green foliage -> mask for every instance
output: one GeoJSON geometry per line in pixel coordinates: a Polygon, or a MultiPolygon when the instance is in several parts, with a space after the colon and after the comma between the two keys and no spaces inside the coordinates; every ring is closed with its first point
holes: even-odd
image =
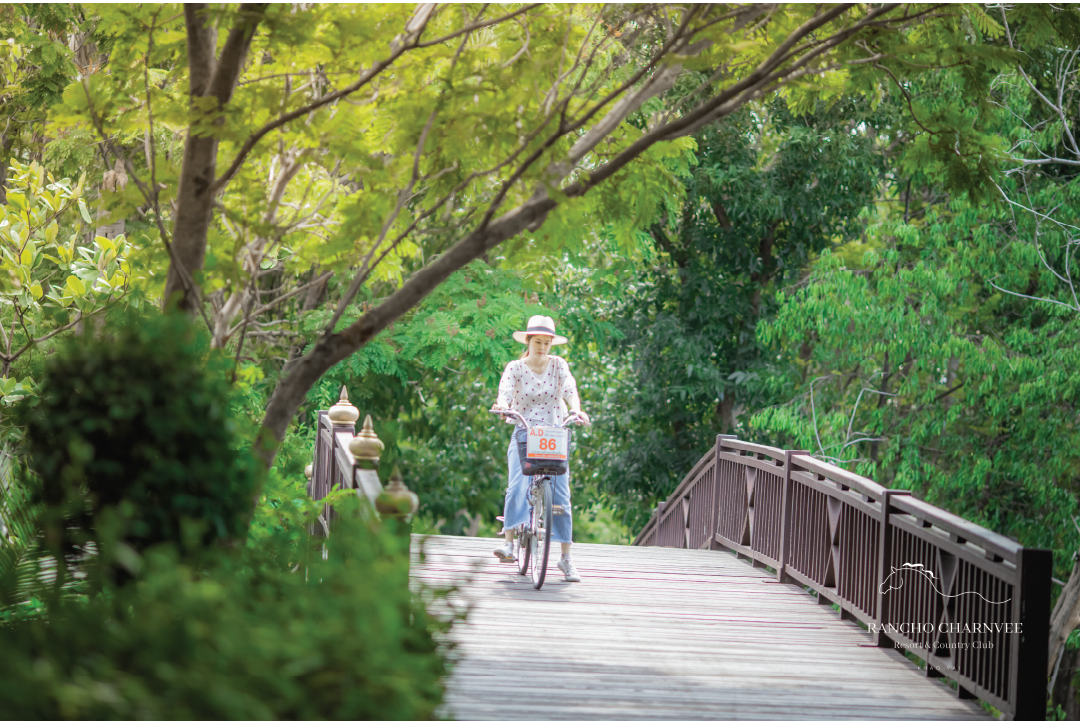
{"type": "Polygon", "coordinates": [[[141,576],[137,581],[82,603],[66,602],[51,607],[48,618],[0,626],[0,704],[12,718],[66,721],[185,720],[200,718],[243,721],[254,719],[369,719],[373,721],[430,721],[441,700],[446,663],[433,634],[447,629],[411,598],[406,580],[407,554],[395,535],[371,531],[357,521],[342,520],[329,542],[325,560],[320,549],[313,549],[302,570],[281,569],[267,543],[248,549],[239,557],[220,554],[197,569],[183,563],[165,546],[144,555],[141,576]]]}
{"type": "MultiPolygon", "coordinates": [[[[1029,545],[1055,549],[1057,573],[1067,573],[1078,542],[1073,523],[1080,486],[1080,339],[1072,280],[1080,275],[1073,232],[1079,222],[1075,175],[1058,165],[1030,165],[1002,180],[1001,192],[1017,201],[975,204],[948,198],[931,185],[909,189],[902,213],[894,211],[869,227],[868,250],[859,261],[826,253],[816,265],[805,288],[783,295],[776,320],[759,328],[759,336],[786,361],[770,376],[770,385],[787,401],[756,416],[754,426],[783,438],[786,446],[806,448],[888,486],[912,489],[918,496],[1029,545]]],[[[1042,122],[1041,111],[1025,84],[1002,81],[993,97],[1001,109],[986,120],[1001,137],[1013,141],[1020,157],[1043,158],[1062,142],[1063,127],[1042,122]]],[[[1033,74],[1050,61],[1031,59],[1033,74]]]]}
{"type": "MultiPolygon", "coordinates": [[[[255,418],[288,362],[318,339],[357,272],[365,280],[337,326],[354,321],[465,234],[542,191],[562,203],[539,227],[510,241],[490,266],[474,264],[336,368],[310,392],[304,422],[292,431],[259,528],[296,527],[299,447],[312,438],[311,409],[332,404],[342,383],[376,416],[389,467],[399,455],[434,519],[491,507],[501,489],[501,427],[483,412],[502,365],[516,353],[508,333],[540,305],[517,300],[543,287],[549,312],[586,339],[571,349],[588,401],[602,399],[611,425],[579,436],[587,458],[581,474],[640,509],[672,485],[714,433],[775,398],[755,324],[773,312],[777,284],[794,280],[816,251],[859,234],[857,212],[877,190],[882,148],[902,145],[911,172],[974,198],[986,198],[1002,147],[985,130],[987,88],[1006,59],[998,21],[979,7],[888,6],[883,19],[908,16],[909,22],[877,22],[807,61],[805,76],[697,136],[658,142],[584,197],[566,201],[564,183],[580,180],[634,146],[651,127],[691,110],[694,101],[736,83],[821,8],[790,4],[751,21],[729,19],[705,27],[699,52],[677,60],[685,70],[671,91],[654,97],[583,157],[568,161],[572,149],[626,90],[650,79],[642,65],[689,9],[603,5],[517,7],[436,6],[424,31],[425,45],[410,49],[356,93],[308,112],[261,137],[224,187],[206,233],[206,267],[194,269],[216,348],[235,350],[237,385],[245,387],[244,414],[255,418]],[[476,19],[521,10],[514,20],[439,42],[476,19]],[[324,292],[317,278],[328,270],[336,273],[324,292]]],[[[220,173],[265,124],[342,88],[386,59],[416,10],[408,6],[270,6],[253,36],[251,56],[227,105],[190,102],[184,15],[179,6],[106,4],[83,8],[19,9],[7,16],[16,42],[4,50],[11,79],[28,74],[27,57],[51,84],[27,103],[51,110],[45,157],[71,166],[124,156],[130,184],[100,196],[98,208],[129,223],[128,262],[148,271],[131,281],[152,296],[160,290],[166,259],[156,223],[169,230],[186,137],[214,135],[220,173]],[[55,40],[77,30],[94,68],[55,40]],[[30,28],[48,30],[36,45],[30,28]],[[55,80],[68,83],[58,101],[55,80]]],[[[249,10],[222,5],[209,11],[222,34],[249,10]]],[[[814,39],[852,27],[861,9],[837,14],[814,39]]],[[[33,389],[8,378],[0,388],[10,402],[33,389]]],[[[1023,32],[1041,32],[1033,18],[1023,32]]]]}
{"type": "MultiPolygon", "coordinates": [[[[9,160],[20,157],[27,162],[35,158],[39,160],[45,121],[49,106],[59,100],[65,87],[78,73],[68,46],[69,38],[78,37],[80,31],[78,17],[81,13],[73,4],[6,4],[0,14],[0,36],[4,41],[0,46],[0,124],[0,178],[4,177],[9,160]]],[[[76,164],[64,169],[76,173],[84,171],[85,167],[76,164]]],[[[0,188],[0,201],[5,189],[0,188]]],[[[93,158],[92,150],[87,157],[93,158]]]]}
{"type": "MultiPolygon", "coordinates": [[[[252,456],[235,448],[245,430],[239,417],[260,393],[261,374],[239,368],[236,390],[230,389],[219,362],[206,357],[206,341],[184,316],[139,317],[101,331],[104,337],[71,342],[49,362],[38,406],[24,409],[28,443],[42,469],[44,499],[59,488],[75,502],[63,525],[84,521],[83,531],[70,533],[68,546],[41,560],[40,546],[18,547],[33,563],[0,552],[0,590],[23,602],[0,613],[1,675],[0,706],[19,718],[52,719],[352,719],[428,721],[440,705],[447,671],[445,636],[449,624],[428,614],[429,602],[445,610],[444,591],[409,592],[407,538],[360,522],[356,496],[342,492],[333,500],[342,516],[327,544],[312,544],[306,530],[316,509],[300,485],[286,479],[296,439],[286,442],[283,467],[272,472],[244,543],[197,548],[224,528],[228,538],[243,533],[255,486],[252,456]],[[74,597],[65,576],[89,575],[74,597]],[[109,572],[118,563],[126,574],[109,572]]],[[[4,493],[6,518],[20,504],[18,538],[36,540],[41,523],[57,522],[57,508],[29,502],[22,484],[4,493]]]]}
{"type": "Polygon", "coordinates": [[[10,613],[12,607],[28,601],[33,589],[38,584],[37,575],[40,571],[38,561],[41,557],[39,539],[39,519],[41,515],[41,504],[34,501],[30,488],[19,482],[14,473],[12,457],[6,451],[0,457],[0,615],[10,613]]]}
{"type": "MultiPolygon", "coordinates": [[[[327,380],[339,377],[389,376],[404,382],[414,381],[417,372],[439,371],[450,364],[453,369],[476,371],[486,380],[497,382],[503,365],[512,353],[512,332],[518,329],[527,313],[542,312],[526,304],[523,280],[515,272],[497,269],[480,261],[475,261],[434,290],[414,311],[349,358],[340,370],[342,375],[327,376],[327,380]]],[[[306,314],[302,328],[311,334],[324,327],[331,315],[330,309],[306,314]]],[[[378,300],[365,296],[343,314],[341,324],[350,324],[378,300]]],[[[377,385],[378,381],[358,387],[359,398],[370,397],[377,385]]],[[[336,401],[336,391],[332,391],[324,400],[336,401]]]]}
{"type": "MultiPolygon", "coordinates": [[[[70,84],[50,115],[56,135],[94,132],[110,153],[133,160],[132,188],[122,200],[108,199],[109,210],[152,213],[165,229],[177,194],[180,157],[175,138],[214,136],[217,185],[219,212],[206,212],[207,225],[174,241],[192,244],[195,280],[208,300],[216,346],[254,344],[267,355],[296,339],[298,318],[282,309],[295,303],[303,283],[325,269],[356,276],[376,297],[451,244],[542,193],[561,203],[513,243],[511,255],[534,262],[555,248],[579,253],[598,224],[620,249],[632,254],[656,216],[676,212],[695,141],[678,137],[639,143],[650,129],[690,111],[701,97],[729,89],[781,48],[788,36],[816,18],[819,6],[793,4],[763,17],[709,16],[713,9],[619,5],[507,6],[493,17],[494,8],[437,6],[430,13],[401,6],[353,5],[243,10],[229,6],[211,11],[220,29],[257,17],[249,61],[226,105],[188,92],[184,15],[171,6],[106,4],[87,10],[97,43],[108,48],[110,73],[91,73],[70,84]],[[678,91],[653,97],[625,123],[618,110],[627,94],[660,79],[657,69],[685,67],[678,91]],[[699,24],[688,57],[649,61],[673,26],[699,24]],[[585,196],[568,201],[567,187],[612,163],[612,176],[585,196]],[[423,27],[424,42],[407,48],[401,36],[404,27],[423,27]],[[492,26],[471,30],[481,18],[492,26]],[[157,135],[165,127],[173,142],[157,135]]],[[[914,6],[887,6],[878,22],[859,26],[863,7],[824,18],[813,44],[835,33],[859,37],[818,46],[784,90],[796,114],[836,105],[849,94],[880,98],[883,70],[907,80],[941,65],[963,65],[963,90],[952,98],[960,108],[990,80],[986,69],[1004,55],[980,46],[966,8],[929,13],[914,6]]],[[[934,119],[932,151],[941,151],[940,138],[961,136],[967,156],[977,150],[970,116],[949,111],[934,119]]],[[[976,192],[988,185],[979,173],[960,174],[954,156],[944,153],[938,164],[976,192]]],[[[983,12],[975,26],[992,34],[983,12]]],[[[383,352],[375,366],[392,364],[383,352]]],[[[269,421],[280,438],[280,418],[269,421]]]]}
{"type": "MultiPolygon", "coordinates": [[[[489,413],[505,363],[518,357],[523,347],[511,338],[532,314],[552,314],[573,343],[589,343],[595,329],[579,318],[553,310],[559,297],[537,291],[554,262],[525,265],[533,272],[513,272],[477,261],[441,285],[415,310],[325,376],[307,398],[308,421],[295,427],[284,443],[276,467],[292,469],[268,481],[267,497],[275,500],[259,509],[267,515],[252,532],[263,533],[270,527],[299,527],[287,517],[307,503],[299,471],[310,461],[314,440],[313,409],[330,407],[344,384],[361,413],[372,413],[377,434],[386,445],[380,465],[383,473],[400,463],[407,485],[420,496],[419,522],[424,529],[452,535],[497,532],[506,484],[506,450],[510,427],[489,413]],[[550,305],[540,304],[541,294],[550,305]]],[[[603,508],[593,508],[575,521],[575,538],[625,539],[626,533],[603,508]]],[[[584,484],[589,480],[583,466],[574,465],[575,509],[588,509],[595,498],[584,484]]],[[[588,454],[588,429],[578,431],[575,460],[588,454]]],[[[314,330],[327,321],[329,313],[317,312],[307,315],[304,324],[314,330]]],[[[363,312],[365,305],[378,299],[363,298],[343,315],[345,323],[363,312]]],[[[601,324],[601,331],[611,333],[611,324],[601,324]]]]}
{"type": "MultiPolygon", "coordinates": [[[[114,509],[125,525],[123,541],[137,550],[166,540],[181,544],[241,537],[245,532],[258,479],[257,466],[250,454],[237,451],[237,433],[229,405],[230,388],[220,368],[208,363],[204,347],[187,317],[150,315],[143,317],[131,316],[99,338],[74,339],[49,360],[38,405],[20,408],[32,465],[41,480],[41,496],[54,512],[49,522],[56,525],[69,512],[84,534],[96,534],[103,510],[114,509]]],[[[70,542],[81,544],[86,539],[75,536],[70,542]]]]}
{"type": "Polygon", "coordinates": [[[16,117],[24,123],[43,120],[44,109],[59,99],[66,85],[77,73],[65,41],[65,34],[77,29],[77,11],[73,6],[46,4],[41,6],[27,5],[9,5],[0,17],[0,28],[7,43],[0,50],[0,70],[6,88],[2,106],[5,115],[16,117]]]}
{"type": "MultiPolygon", "coordinates": [[[[322,509],[322,502],[315,504],[307,492],[307,481],[302,469],[312,461],[313,436],[302,432],[307,428],[301,426],[290,431],[262,489],[262,495],[256,504],[248,532],[247,545],[264,547],[275,559],[279,567],[290,569],[301,563],[308,540],[309,528],[322,509]]],[[[327,502],[336,503],[335,498],[349,496],[352,492],[344,488],[332,491],[327,502]]]]}
{"type": "Polygon", "coordinates": [[[126,257],[129,247],[123,236],[112,239],[98,236],[89,247],[84,242],[84,235],[92,224],[83,196],[82,181],[74,183],[69,179],[56,179],[37,163],[26,165],[12,161],[0,232],[0,323],[10,328],[0,335],[0,387],[6,405],[34,392],[34,379],[17,380],[8,376],[12,364],[43,341],[73,327],[78,320],[101,312],[126,295],[130,287],[131,269],[126,257]]]}
{"type": "Polygon", "coordinates": [[[583,370],[579,383],[585,397],[596,404],[598,425],[592,432],[584,465],[597,487],[634,527],[659,499],[665,498],[719,432],[733,432],[740,417],[774,399],[762,381],[769,365],[769,351],[753,338],[757,322],[772,315],[774,288],[796,279],[810,257],[831,244],[855,237],[863,230],[858,213],[872,201],[884,170],[883,148],[895,134],[893,105],[872,111],[866,102],[842,101],[796,118],[782,99],[753,105],[698,134],[695,168],[683,181],[685,197],[675,212],[650,226],[650,242],[655,254],[612,279],[603,273],[567,272],[554,295],[596,346],[573,346],[574,360],[583,370]]]}
{"type": "MultiPolygon", "coordinates": [[[[522,347],[511,338],[531,314],[554,312],[538,303],[521,273],[497,269],[478,260],[437,288],[420,306],[325,376],[308,397],[308,409],[326,408],[337,400],[341,385],[347,386],[352,400],[363,414],[372,413],[377,434],[386,445],[380,464],[383,474],[400,462],[408,486],[421,497],[420,513],[444,532],[462,532],[471,517],[483,516],[489,524],[500,514],[506,482],[505,452],[508,439],[507,427],[486,411],[492,404],[503,366],[519,354],[522,347]]],[[[364,297],[345,312],[343,323],[359,316],[374,299],[364,297]]],[[[307,314],[304,323],[314,331],[328,320],[329,311],[307,314]]],[[[304,437],[313,444],[313,434],[304,437]]],[[[307,446],[308,463],[312,445],[307,446]]]]}

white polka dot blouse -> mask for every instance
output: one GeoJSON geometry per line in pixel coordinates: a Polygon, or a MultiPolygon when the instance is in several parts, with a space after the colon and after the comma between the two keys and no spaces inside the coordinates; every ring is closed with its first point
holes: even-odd
{"type": "Polygon", "coordinates": [[[549,355],[549,361],[543,373],[538,375],[528,368],[524,359],[512,361],[505,367],[499,385],[498,400],[527,419],[531,424],[560,425],[568,414],[565,400],[577,395],[576,381],[571,374],[566,359],[549,355]]]}

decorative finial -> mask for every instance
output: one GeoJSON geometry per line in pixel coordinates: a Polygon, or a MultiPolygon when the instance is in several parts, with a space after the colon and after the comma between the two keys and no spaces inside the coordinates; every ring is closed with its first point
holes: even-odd
{"type": "Polygon", "coordinates": [[[328,415],[333,425],[341,425],[354,426],[356,421],[359,417],[359,411],[349,402],[346,387],[342,386],[339,401],[329,409],[328,415]]]}
{"type": "Polygon", "coordinates": [[[378,438],[374,431],[371,415],[369,413],[365,418],[361,431],[350,441],[349,449],[356,460],[364,460],[378,462],[385,447],[383,442],[378,438]]]}
{"type": "Polygon", "coordinates": [[[313,464],[308,464],[304,470],[305,477],[310,480],[313,474],[313,464]]]}
{"type": "Polygon", "coordinates": [[[382,516],[393,517],[404,519],[412,515],[417,509],[419,504],[417,495],[409,490],[403,482],[402,474],[396,464],[391,473],[390,481],[382,492],[377,498],[375,504],[377,510],[382,516]]]}

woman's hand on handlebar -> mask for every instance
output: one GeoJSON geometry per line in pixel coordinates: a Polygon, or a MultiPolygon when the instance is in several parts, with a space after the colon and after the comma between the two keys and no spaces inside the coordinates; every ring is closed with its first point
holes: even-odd
{"type": "Polygon", "coordinates": [[[490,410],[492,412],[504,412],[510,410],[507,406],[498,401],[496,401],[492,406],[490,410]]]}
{"type": "Polygon", "coordinates": [[[515,422],[519,426],[527,428],[529,425],[522,415],[516,411],[507,408],[497,403],[488,411],[515,422]]]}
{"type": "Polygon", "coordinates": [[[587,426],[591,426],[591,420],[588,415],[585,411],[579,409],[579,410],[572,412],[571,416],[576,416],[581,419],[583,425],[587,426]]]}

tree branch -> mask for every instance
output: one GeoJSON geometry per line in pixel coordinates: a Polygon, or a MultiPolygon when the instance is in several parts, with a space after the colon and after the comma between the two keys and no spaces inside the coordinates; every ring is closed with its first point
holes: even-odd
{"type": "Polygon", "coordinates": [[[416,15],[409,21],[405,35],[396,37],[387,57],[377,62],[356,81],[342,89],[328,94],[298,109],[282,114],[249,136],[242,145],[227,170],[213,182],[212,191],[216,193],[232,179],[256,144],[269,133],[296,119],[304,116],[341,98],[345,98],[363,88],[408,51],[442,43],[474,30],[499,24],[539,6],[530,5],[498,18],[476,23],[430,42],[420,43],[418,39],[426,27],[434,8],[433,3],[419,6],[416,15]]]}
{"type": "Polygon", "coordinates": [[[234,92],[257,27],[262,21],[269,6],[268,2],[256,4],[240,4],[239,9],[240,19],[231,29],[217,61],[207,89],[206,95],[213,97],[217,100],[219,111],[229,103],[234,92]]]}
{"type": "Polygon", "coordinates": [[[209,88],[214,69],[216,44],[216,33],[207,16],[209,6],[205,3],[186,3],[183,7],[186,29],[189,72],[189,93],[191,98],[203,96],[209,88]]]}

